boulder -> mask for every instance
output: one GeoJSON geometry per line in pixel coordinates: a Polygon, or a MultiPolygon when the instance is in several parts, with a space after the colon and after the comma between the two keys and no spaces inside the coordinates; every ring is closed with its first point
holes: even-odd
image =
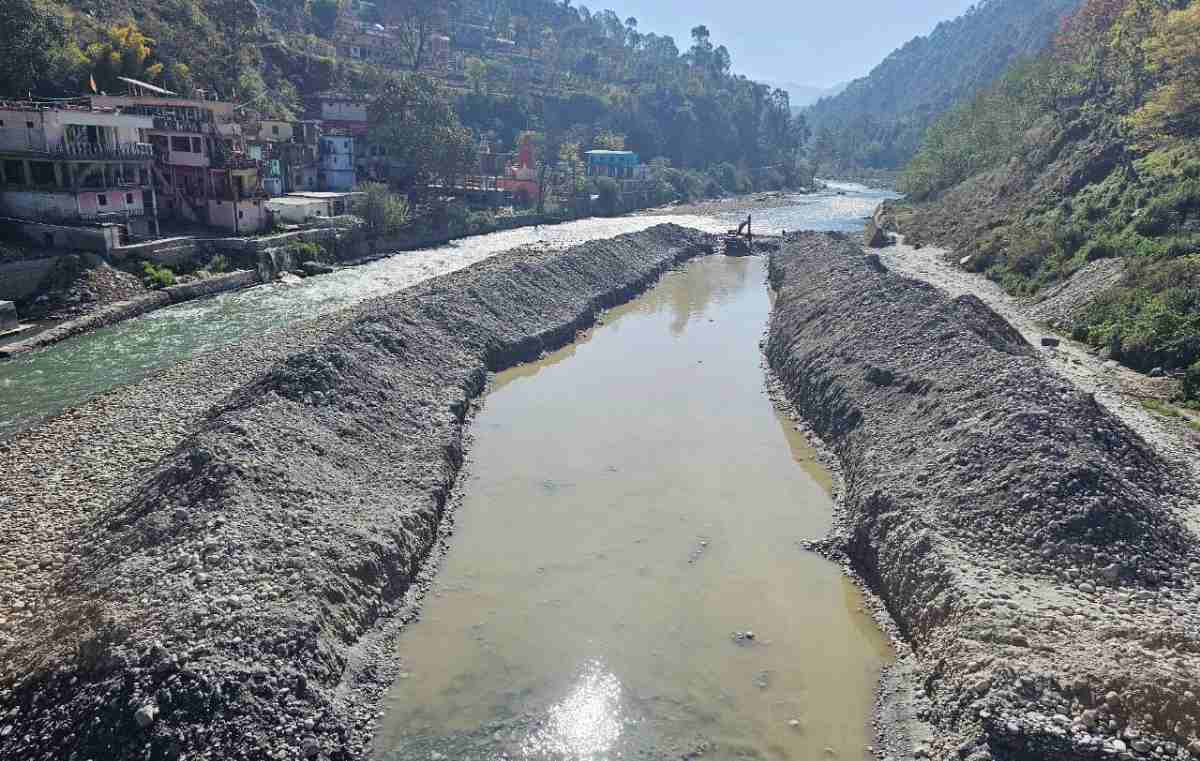
{"type": "Polygon", "coordinates": [[[14,303],[10,301],[0,301],[0,334],[16,330],[19,326],[19,323],[14,303]]]}
{"type": "Polygon", "coordinates": [[[1056,348],[1060,346],[1061,342],[1060,338],[1052,337],[1043,337],[1041,340],[1041,346],[1049,348],[1056,348]]]}
{"type": "Polygon", "coordinates": [[[883,248],[890,244],[890,238],[874,217],[867,222],[864,235],[865,242],[868,247],[875,248],[883,248]]]}
{"type": "Polygon", "coordinates": [[[300,264],[302,270],[307,276],[311,276],[329,274],[335,271],[335,268],[330,265],[315,261],[306,261],[300,264]]]}

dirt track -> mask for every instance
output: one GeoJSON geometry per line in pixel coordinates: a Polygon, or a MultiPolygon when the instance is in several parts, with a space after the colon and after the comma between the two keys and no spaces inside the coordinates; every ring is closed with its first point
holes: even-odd
{"type": "MultiPolygon", "coordinates": [[[[971,294],[977,296],[1014,326],[1058,373],[1082,390],[1095,395],[1098,402],[1132,428],[1163,456],[1190,473],[1193,480],[1200,485],[1200,433],[1190,428],[1183,418],[1168,419],[1153,413],[1140,403],[1142,399],[1166,398],[1175,390],[1171,380],[1151,378],[1111,361],[1103,360],[1085,346],[1058,334],[1040,323],[1046,311],[1043,305],[1029,303],[1009,296],[995,283],[981,276],[953,267],[945,250],[932,247],[913,248],[901,240],[898,244],[877,251],[888,268],[930,284],[952,296],[971,294]],[[1061,344],[1056,348],[1040,347],[1042,337],[1058,337],[1061,344]]],[[[1193,529],[1200,529],[1200,516],[1194,516],[1193,529]]]]}

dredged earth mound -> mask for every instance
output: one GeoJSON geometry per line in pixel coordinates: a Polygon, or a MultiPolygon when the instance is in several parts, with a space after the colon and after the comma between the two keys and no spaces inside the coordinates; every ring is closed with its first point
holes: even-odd
{"type": "Polygon", "coordinates": [[[359,759],[367,754],[373,705],[346,698],[346,691],[378,692],[375,666],[359,647],[393,615],[432,545],[463,455],[464,433],[472,400],[484,390],[487,375],[568,343],[605,308],[623,302],[653,283],[662,272],[689,257],[712,250],[713,241],[701,233],[667,225],[557,252],[513,251],[376,302],[330,341],[287,360],[213,410],[200,427],[154,469],[131,499],[91,518],[78,534],[82,550],[49,603],[16,639],[20,644],[6,658],[13,671],[0,676],[0,759],[359,759]]]}
{"type": "Polygon", "coordinates": [[[951,298],[931,286],[896,275],[843,235],[793,235],[770,260],[771,279],[778,292],[768,338],[767,357],[792,403],[840,457],[846,486],[839,522],[832,542],[882,601],[916,654],[918,716],[933,732],[929,744],[890,747],[897,755],[980,761],[1002,759],[1199,758],[1197,680],[1200,668],[1195,487],[1163,461],[1130,429],[1047,367],[1017,331],[974,296],[951,298]]]}

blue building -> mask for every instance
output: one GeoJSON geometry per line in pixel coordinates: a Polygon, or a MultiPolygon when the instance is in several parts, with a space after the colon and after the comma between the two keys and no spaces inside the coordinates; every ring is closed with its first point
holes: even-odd
{"type": "Polygon", "coordinates": [[[629,151],[593,150],[585,153],[587,160],[587,173],[589,177],[601,176],[619,179],[633,179],[641,162],[637,154],[629,151]]]}
{"type": "Polygon", "coordinates": [[[322,190],[331,191],[350,191],[356,186],[356,172],[354,152],[355,138],[351,136],[335,135],[324,135],[319,138],[319,183],[322,190]]]}

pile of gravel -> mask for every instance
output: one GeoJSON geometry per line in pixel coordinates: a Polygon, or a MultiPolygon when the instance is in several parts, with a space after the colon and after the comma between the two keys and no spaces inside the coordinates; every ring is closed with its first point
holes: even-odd
{"type": "Polygon", "coordinates": [[[90,515],[53,598],[22,626],[0,682],[0,759],[357,759],[366,757],[384,670],[358,647],[393,616],[432,545],[462,458],[468,412],[492,373],[572,341],[603,309],[631,298],[667,269],[714,246],[710,237],[665,224],[646,231],[556,252],[512,251],[366,306],[352,323],[314,349],[292,356],[212,410],[195,431],[149,473],[132,497],[90,515]]]}
{"type": "Polygon", "coordinates": [[[1090,305],[1095,302],[1098,296],[1121,284],[1126,270],[1126,260],[1118,258],[1093,261],[1083,266],[1066,280],[1046,289],[1028,309],[1028,313],[1031,318],[1055,328],[1070,331],[1076,323],[1081,321],[1090,305]]]}
{"type": "Polygon", "coordinates": [[[879,597],[916,653],[919,699],[915,715],[934,729],[929,745],[892,748],[899,753],[950,759],[1200,758],[1200,703],[1196,696],[1200,659],[1196,491],[1132,431],[1046,366],[1016,330],[972,295],[952,299],[933,287],[894,274],[843,235],[795,235],[771,260],[771,279],[778,291],[768,338],[768,358],[792,402],[840,457],[846,485],[838,527],[831,542],[879,597]]]}

